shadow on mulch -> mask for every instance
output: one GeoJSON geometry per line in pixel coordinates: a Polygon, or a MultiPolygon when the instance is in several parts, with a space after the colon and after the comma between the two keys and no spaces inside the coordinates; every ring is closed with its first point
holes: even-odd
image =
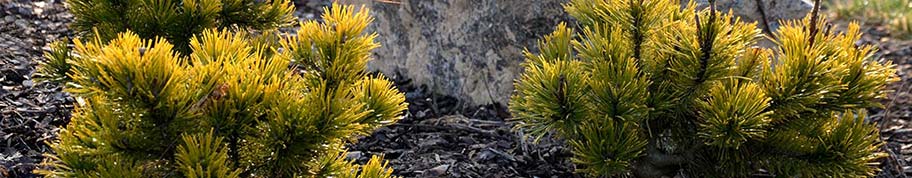
{"type": "Polygon", "coordinates": [[[62,92],[61,86],[45,83],[36,83],[31,78],[38,60],[42,59],[43,48],[48,43],[62,37],[69,36],[70,32],[65,28],[72,18],[59,0],[16,0],[6,1],[0,0],[0,49],[0,177],[36,177],[31,172],[44,158],[42,154],[50,152],[49,148],[44,142],[54,139],[59,129],[68,123],[73,100],[68,94],[62,92]]]}
{"type": "MultiPolygon", "coordinates": [[[[908,163],[912,162],[912,116],[912,81],[912,45],[912,41],[898,39],[890,37],[891,35],[883,25],[877,24],[872,24],[863,27],[864,34],[857,44],[875,46],[878,50],[874,57],[890,61],[896,65],[897,74],[901,80],[888,86],[888,90],[892,90],[887,99],[880,101],[884,104],[884,109],[870,109],[869,121],[878,123],[881,133],[881,139],[885,141],[882,151],[886,152],[889,156],[881,160],[881,171],[877,176],[882,178],[903,177],[912,176],[912,166],[908,163]]],[[[846,27],[847,22],[837,22],[837,29],[846,27]]]]}
{"type": "Polygon", "coordinates": [[[400,90],[406,93],[409,109],[405,118],[388,127],[381,128],[373,134],[350,146],[349,158],[364,163],[374,154],[383,155],[398,176],[409,177],[580,177],[573,174],[573,166],[568,159],[571,155],[569,150],[563,146],[563,141],[544,138],[537,144],[525,138],[521,133],[512,130],[514,124],[503,119],[510,116],[501,105],[491,105],[475,107],[465,107],[454,98],[431,94],[426,87],[417,87],[410,84],[408,80],[393,78],[400,90]]]}

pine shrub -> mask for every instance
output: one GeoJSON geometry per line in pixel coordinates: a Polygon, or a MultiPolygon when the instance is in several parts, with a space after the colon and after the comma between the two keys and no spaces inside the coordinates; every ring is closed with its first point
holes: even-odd
{"type": "Polygon", "coordinates": [[[371,133],[376,128],[397,121],[406,107],[403,94],[381,76],[366,75],[366,62],[370,60],[370,51],[379,46],[374,41],[375,35],[362,33],[371,20],[366,9],[335,5],[323,16],[324,22],[309,21],[302,24],[297,35],[281,38],[278,43],[264,43],[252,35],[224,30],[207,30],[189,41],[190,53],[182,55],[174,51],[175,46],[164,38],[145,39],[130,30],[107,42],[100,34],[87,43],[76,38],[74,53],[81,55],[72,59],[73,70],[68,73],[72,78],[65,90],[78,98],[79,103],[70,122],[50,145],[55,154],[50,154],[43,164],[45,168],[36,172],[52,177],[356,177],[367,178],[390,177],[392,172],[379,157],[373,157],[366,165],[358,165],[345,159],[344,144],[353,142],[356,137],[371,133]]]}
{"type": "MultiPolygon", "coordinates": [[[[282,27],[286,27],[292,24],[296,19],[293,15],[294,8],[289,0],[67,0],[66,4],[75,19],[70,27],[77,35],[87,39],[99,39],[106,42],[118,37],[120,33],[129,31],[143,39],[150,39],[161,38],[174,45],[173,49],[187,55],[191,52],[190,42],[192,37],[199,34],[208,29],[226,29],[236,31],[253,31],[270,32],[282,27]]],[[[67,75],[72,66],[69,62],[73,56],[68,53],[71,49],[66,48],[69,40],[62,40],[51,46],[52,51],[46,55],[48,64],[38,69],[37,79],[66,83],[69,79],[67,75]]]]}
{"type": "Polygon", "coordinates": [[[713,8],[698,10],[690,3],[682,9],[677,0],[572,0],[564,9],[578,21],[573,29],[562,23],[540,42],[540,53],[526,52],[525,70],[515,84],[516,90],[509,108],[519,122],[517,129],[528,133],[536,139],[552,134],[567,141],[578,171],[594,177],[615,176],[658,177],[682,173],[696,177],[746,177],[758,174],[766,174],[778,177],[856,177],[873,176],[878,169],[874,164],[883,155],[876,127],[864,120],[866,108],[881,106],[876,100],[886,97],[885,85],[896,80],[892,63],[875,60],[872,46],[857,46],[855,42],[860,38],[859,26],[852,23],[844,33],[832,32],[825,19],[814,14],[802,20],[788,21],[770,38],[777,42],[774,50],[752,47],[761,36],[755,24],[743,22],[729,13],[716,12],[713,8]]]}
{"type": "Polygon", "coordinates": [[[222,29],[233,28],[267,30],[290,25],[295,19],[292,14],[293,6],[289,0],[69,0],[65,3],[74,17],[71,27],[75,32],[84,35],[97,36],[104,41],[116,38],[118,34],[129,30],[144,39],[163,38],[172,44],[181,52],[190,52],[189,42],[191,38],[207,29],[216,28],[222,29]]]}

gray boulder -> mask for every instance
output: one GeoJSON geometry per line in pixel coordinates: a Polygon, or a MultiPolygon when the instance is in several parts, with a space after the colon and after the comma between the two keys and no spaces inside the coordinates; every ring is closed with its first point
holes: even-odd
{"type": "MultiPolygon", "coordinates": [[[[454,96],[464,102],[464,106],[475,106],[495,103],[504,105],[508,102],[513,90],[513,81],[521,74],[522,51],[527,48],[533,51],[537,51],[536,43],[539,38],[551,32],[556,24],[563,21],[573,21],[565,13],[561,5],[569,0],[401,0],[341,0],[342,3],[364,5],[371,8],[372,14],[376,19],[370,29],[379,34],[377,41],[383,46],[374,51],[376,60],[369,63],[370,70],[380,71],[386,75],[412,79],[413,84],[425,85],[437,94],[454,96]]],[[[761,0],[767,21],[774,30],[778,25],[778,19],[799,19],[810,10],[810,3],[803,0],[761,0]]],[[[719,10],[730,9],[743,18],[754,21],[764,19],[757,7],[757,0],[718,0],[717,6],[719,10]]],[[[699,4],[705,6],[707,0],[697,0],[699,4]]]]}
{"type": "MultiPolygon", "coordinates": [[[[731,10],[736,15],[747,21],[759,22],[758,27],[763,28],[770,27],[767,29],[763,29],[773,31],[779,27],[780,20],[791,20],[804,18],[806,14],[810,12],[814,5],[812,1],[806,0],[716,0],[716,6],[718,10],[725,11],[731,10]]],[[[709,3],[708,0],[695,0],[698,7],[707,7],[709,3]]],[[[683,5],[692,0],[681,0],[683,5]]]]}
{"type": "Polygon", "coordinates": [[[558,22],[570,20],[561,7],[567,0],[540,0],[535,1],[515,0],[406,0],[398,4],[382,2],[375,0],[347,0],[346,3],[357,4],[366,4],[370,7],[375,20],[370,29],[379,34],[377,41],[383,46],[374,51],[376,60],[369,63],[370,70],[378,70],[388,76],[398,75],[411,79],[414,84],[425,85],[433,91],[439,94],[454,96],[463,101],[465,106],[473,106],[494,103],[506,104],[513,90],[513,81],[521,73],[522,52],[525,47],[534,50],[537,39],[551,32],[558,22]]]}

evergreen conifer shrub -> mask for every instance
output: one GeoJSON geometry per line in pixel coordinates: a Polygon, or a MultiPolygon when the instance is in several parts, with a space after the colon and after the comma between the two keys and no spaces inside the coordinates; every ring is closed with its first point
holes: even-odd
{"type": "Polygon", "coordinates": [[[575,30],[561,24],[540,42],[540,54],[526,53],[525,71],[515,83],[516,90],[510,103],[511,111],[519,122],[516,128],[538,138],[551,134],[566,139],[578,171],[594,177],[621,176],[656,177],[684,172],[695,177],[746,177],[763,172],[779,177],[856,177],[873,176],[876,171],[875,160],[883,155],[876,127],[864,121],[866,108],[881,106],[876,100],[886,97],[885,85],[896,80],[892,63],[875,60],[872,46],[858,46],[854,43],[860,38],[859,26],[852,23],[844,33],[833,33],[825,21],[814,13],[803,20],[786,22],[774,35],[775,49],[752,48],[761,34],[754,24],[742,22],[730,13],[719,13],[715,9],[697,10],[692,3],[682,9],[677,0],[572,0],[564,9],[579,21],[575,30]]]}
{"type": "Polygon", "coordinates": [[[119,33],[130,31],[143,39],[164,38],[182,52],[190,52],[189,42],[194,35],[200,34],[205,30],[213,28],[225,29],[230,28],[269,30],[289,25],[296,20],[292,14],[294,8],[289,0],[69,0],[65,3],[74,17],[71,27],[75,32],[87,37],[96,36],[104,41],[108,41],[117,37],[119,33]]]}
{"type": "Polygon", "coordinates": [[[403,94],[397,91],[392,83],[379,76],[366,76],[366,62],[370,60],[370,51],[379,46],[374,41],[375,35],[362,33],[371,20],[365,7],[358,11],[351,7],[335,5],[323,16],[324,22],[304,22],[296,35],[281,39],[275,46],[258,42],[249,35],[221,30],[207,30],[189,41],[190,54],[182,55],[174,51],[175,46],[164,38],[145,39],[130,30],[107,42],[99,35],[87,42],[76,39],[74,52],[82,56],[72,59],[73,70],[68,73],[73,81],[65,88],[80,101],[69,124],[60,133],[58,139],[50,143],[55,154],[49,154],[44,164],[46,169],[35,171],[50,177],[352,177],[369,178],[390,177],[392,172],[379,157],[374,157],[364,166],[345,160],[344,144],[352,142],[357,136],[371,133],[375,128],[396,122],[406,108],[403,94]]]}
{"type": "MultiPolygon", "coordinates": [[[[75,19],[70,27],[77,35],[87,39],[99,39],[106,42],[118,37],[120,33],[129,31],[142,39],[152,39],[161,38],[174,45],[173,49],[183,54],[187,54],[191,52],[190,42],[192,37],[199,34],[208,29],[227,29],[240,31],[253,30],[269,32],[281,27],[290,26],[296,19],[293,15],[294,8],[289,0],[67,0],[66,4],[75,19]]],[[[67,74],[72,66],[69,61],[80,55],[70,55],[71,49],[66,48],[69,40],[63,40],[51,45],[52,51],[47,54],[47,61],[42,63],[49,63],[38,69],[38,78],[58,82],[64,82],[69,80],[67,74]]]]}

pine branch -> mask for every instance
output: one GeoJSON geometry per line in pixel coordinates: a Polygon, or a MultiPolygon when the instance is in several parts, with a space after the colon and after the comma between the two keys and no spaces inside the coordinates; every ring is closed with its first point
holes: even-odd
{"type": "Polygon", "coordinates": [[[808,47],[811,48],[813,47],[816,40],[816,37],[819,32],[818,31],[818,26],[819,12],[821,4],[821,0],[815,0],[814,2],[814,6],[811,12],[810,22],[809,27],[810,28],[809,32],[808,47]]]}

